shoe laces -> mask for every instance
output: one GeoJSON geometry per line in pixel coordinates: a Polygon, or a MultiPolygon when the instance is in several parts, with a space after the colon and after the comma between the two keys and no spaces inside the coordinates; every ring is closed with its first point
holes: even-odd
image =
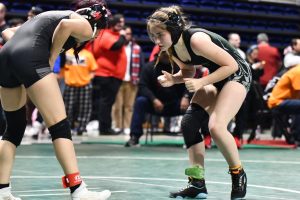
{"type": "Polygon", "coordinates": [[[191,187],[193,187],[192,183],[193,179],[192,177],[188,177],[188,182],[187,186],[182,188],[182,189],[179,190],[179,192],[181,192],[191,187]]]}
{"type": "Polygon", "coordinates": [[[195,187],[193,185],[189,183],[187,186],[179,190],[179,192],[181,192],[191,187],[195,187]]]}
{"type": "Polygon", "coordinates": [[[179,190],[181,191],[178,192],[181,192],[187,189],[192,187],[195,188],[199,189],[203,187],[199,187],[192,184],[194,183],[192,183],[195,179],[191,177],[188,177],[188,185],[185,187],[179,190]]]}
{"type": "Polygon", "coordinates": [[[233,171],[229,170],[228,173],[231,174],[232,180],[232,189],[238,191],[238,190],[242,190],[242,186],[243,184],[241,176],[242,175],[242,171],[240,170],[238,170],[238,173],[233,173],[233,171]]]}

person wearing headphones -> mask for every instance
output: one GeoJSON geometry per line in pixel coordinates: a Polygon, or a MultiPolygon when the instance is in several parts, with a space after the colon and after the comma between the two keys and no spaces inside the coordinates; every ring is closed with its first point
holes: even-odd
{"type": "Polygon", "coordinates": [[[93,108],[92,119],[98,119],[99,123],[98,131],[100,135],[116,135],[121,133],[112,129],[112,108],[115,101],[118,92],[126,73],[127,58],[126,51],[126,39],[125,37],[126,33],[123,29],[125,22],[125,17],[121,14],[115,14],[110,18],[109,23],[109,28],[108,28],[100,32],[101,37],[99,37],[92,41],[87,47],[93,54],[95,58],[99,68],[95,71],[95,75],[93,79],[93,108]]]}
{"type": "Polygon", "coordinates": [[[189,91],[194,93],[190,106],[182,120],[182,130],[184,138],[188,151],[190,162],[192,166],[186,169],[185,173],[189,178],[189,186],[177,192],[170,192],[170,198],[193,198],[198,199],[207,197],[207,190],[205,185],[204,172],[204,149],[203,140],[199,133],[199,129],[209,118],[209,130],[214,141],[227,161],[232,180],[231,200],[235,200],[244,198],[246,194],[247,179],[239,155],[234,139],[227,129],[227,125],[236,114],[241,106],[251,85],[251,70],[247,63],[231,45],[222,37],[217,34],[201,28],[190,25],[187,18],[183,14],[179,6],[160,7],[148,18],[147,25],[147,29],[150,37],[155,44],[159,45],[162,51],[167,51],[171,61],[180,67],[180,71],[174,74],[162,71],[163,75],[157,78],[163,87],[169,87],[175,84],[184,83],[189,91]],[[193,78],[195,73],[195,65],[201,65],[209,69],[210,74],[201,78],[193,78]]]}
{"type": "Polygon", "coordinates": [[[87,4],[87,1],[77,3],[80,9],[75,12],[71,11],[51,11],[45,12],[35,17],[18,27],[5,29],[2,33],[3,37],[7,41],[0,51],[0,84],[1,88],[0,93],[1,101],[7,121],[7,128],[0,142],[0,200],[10,199],[11,200],[21,200],[12,195],[9,182],[15,156],[16,148],[20,145],[26,125],[26,111],[25,107],[26,93],[38,109],[45,121],[51,135],[56,155],[65,175],[62,179],[64,187],[70,187],[71,199],[76,200],[84,199],[95,200],[107,200],[112,193],[107,190],[100,192],[92,192],[87,189],[86,184],[81,180],[72,139],[70,125],[67,119],[64,103],[57,81],[56,76],[51,72],[55,61],[59,54],[73,47],[75,56],[78,58],[78,53],[87,41],[97,37],[99,30],[106,27],[108,18],[108,11],[102,1],[94,1],[93,5],[87,4]]]}

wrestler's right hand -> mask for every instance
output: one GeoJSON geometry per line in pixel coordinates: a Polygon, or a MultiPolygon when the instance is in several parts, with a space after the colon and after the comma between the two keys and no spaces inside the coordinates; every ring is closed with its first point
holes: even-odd
{"type": "Polygon", "coordinates": [[[160,84],[164,87],[169,87],[174,85],[175,84],[174,79],[172,75],[172,74],[169,73],[165,71],[162,71],[163,75],[158,76],[157,80],[158,80],[160,84]]]}

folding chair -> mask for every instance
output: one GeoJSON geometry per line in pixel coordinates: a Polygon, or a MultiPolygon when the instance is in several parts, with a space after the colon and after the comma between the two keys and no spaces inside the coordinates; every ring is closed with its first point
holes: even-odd
{"type": "MultiPolygon", "coordinates": [[[[149,143],[148,142],[148,137],[150,137],[150,141],[153,142],[153,137],[155,133],[165,133],[162,131],[163,132],[157,131],[155,131],[153,124],[153,118],[156,117],[178,117],[182,115],[172,116],[164,116],[152,114],[149,114],[148,117],[149,118],[145,121],[147,122],[146,125],[146,133],[145,144],[149,143]]],[[[173,132],[176,133],[178,132],[173,132]]]]}
{"type": "Polygon", "coordinates": [[[153,142],[153,138],[154,130],[153,123],[152,125],[153,116],[154,115],[150,114],[149,113],[147,122],[146,127],[146,135],[145,144],[149,143],[148,142],[148,137],[150,134],[150,141],[153,142]]]}
{"type": "Polygon", "coordinates": [[[284,135],[287,143],[289,144],[293,144],[294,142],[294,138],[290,130],[290,125],[288,122],[288,116],[277,113],[275,110],[270,110],[268,107],[266,102],[263,97],[263,90],[261,86],[258,82],[254,81],[253,82],[253,87],[257,101],[259,109],[256,113],[257,120],[256,120],[247,142],[250,143],[256,136],[256,128],[262,120],[268,116],[271,116],[273,121],[272,122],[272,135],[274,138],[279,136],[284,135]]]}

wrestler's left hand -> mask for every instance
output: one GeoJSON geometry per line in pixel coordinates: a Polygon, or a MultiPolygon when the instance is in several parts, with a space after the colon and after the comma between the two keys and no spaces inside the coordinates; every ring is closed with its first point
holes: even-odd
{"type": "Polygon", "coordinates": [[[203,88],[204,86],[204,84],[203,84],[201,79],[189,78],[184,78],[185,85],[188,91],[191,92],[196,92],[198,90],[203,88]]]}

